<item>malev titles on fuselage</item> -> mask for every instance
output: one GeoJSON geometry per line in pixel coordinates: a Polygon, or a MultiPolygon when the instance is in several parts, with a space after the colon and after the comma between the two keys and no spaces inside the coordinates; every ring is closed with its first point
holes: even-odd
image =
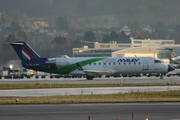
{"type": "Polygon", "coordinates": [[[135,63],[139,61],[139,58],[120,58],[120,60],[119,58],[117,62],[134,62],[135,63]]]}

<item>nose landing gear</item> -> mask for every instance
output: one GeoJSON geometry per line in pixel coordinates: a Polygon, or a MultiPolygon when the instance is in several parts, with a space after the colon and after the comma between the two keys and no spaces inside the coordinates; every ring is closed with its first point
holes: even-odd
{"type": "Polygon", "coordinates": [[[160,79],[163,79],[163,74],[161,72],[160,76],[160,79]]]}

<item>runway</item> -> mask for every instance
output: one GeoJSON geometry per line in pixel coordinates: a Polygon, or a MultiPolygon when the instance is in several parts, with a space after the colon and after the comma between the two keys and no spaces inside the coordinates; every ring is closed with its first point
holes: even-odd
{"type": "Polygon", "coordinates": [[[47,77],[44,79],[41,78],[37,79],[36,79],[33,77],[29,79],[26,78],[22,79],[0,79],[0,84],[34,84],[36,82],[40,82],[42,84],[50,84],[48,83],[55,84],[86,84],[90,84],[107,83],[121,83],[119,82],[126,83],[158,83],[167,84],[167,82],[175,83],[173,82],[177,81],[177,83],[180,83],[180,77],[177,76],[165,77],[162,79],[161,79],[158,77],[153,76],[151,77],[134,77],[128,78],[130,77],[123,78],[125,77],[116,78],[112,77],[108,78],[94,78],[94,80],[86,80],[86,78],[56,78],[50,79],[52,78],[47,77]]]}
{"type": "Polygon", "coordinates": [[[44,89],[22,89],[4,90],[0,90],[0,97],[31,97],[48,96],[66,95],[83,95],[100,94],[109,94],[126,93],[137,92],[137,91],[141,92],[154,91],[159,91],[176,90],[180,90],[180,86],[145,86],[143,87],[100,87],[82,88],[62,88],[44,89]]]}
{"type": "Polygon", "coordinates": [[[0,110],[0,119],[3,120],[25,120],[23,119],[30,120],[41,120],[39,119],[48,120],[88,120],[88,115],[90,119],[91,120],[117,120],[118,116],[121,120],[132,120],[132,116],[134,120],[145,120],[146,115],[150,120],[180,120],[180,103],[110,103],[100,104],[96,103],[98,104],[57,104],[29,105],[0,105],[1,109],[0,110]]]}
{"type": "MultiPolygon", "coordinates": [[[[0,90],[0,97],[14,97],[12,96],[19,97],[45,96],[64,95],[80,95],[85,94],[83,95],[98,94],[110,94],[125,93],[134,92],[141,91],[139,92],[154,91],[159,91],[176,90],[180,90],[180,86],[147,86],[149,87],[143,86],[145,87],[103,87],[83,88],[64,88],[44,89],[22,89],[4,90],[0,90]]],[[[40,82],[40,84],[52,84],[56,83],[61,84],[88,84],[107,83],[117,83],[117,84],[121,82],[122,84],[125,83],[160,83],[167,84],[167,82],[174,84],[174,81],[180,82],[179,77],[164,77],[164,79],[160,79],[159,77],[141,77],[121,78],[115,78],[111,77],[113,78],[97,78],[93,80],[87,80],[84,78],[68,78],[52,79],[48,78],[42,79],[37,79],[33,78],[29,79],[1,79],[0,83],[3,84],[33,84],[36,82],[40,82]]]]}
{"type": "MultiPolygon", "coordinates": [[[[5,120],[17,120],[21,119],[32,120],[37,120],[41,119],[46,120],[52,119],[53,120],[88,120],[89,117],[92,120],[116,120],[119,118],[122,120],[134,119],[132,120],[145,119],[146,116],[148,116],[149,120],[180,120],[180,102],[176,103],[126,103],[94,104],[52,104],[30,105],[0,105],[1,109],[0,110],[0,119],[5,120]]],[[[167,87],[165,86],[159,87],[153,86],[151,87],[113,87],[91,88],[79,88],[73,89],[69,88],[57,89],[42,89],[6,90],[0,90],[0,96],[3,97],[12,96],[10,97],[17,96],[23,97],[26,96],[38,96],[57,95],[80,94],[100,94],[130,92],[134,91],[137,92],[137,90],[142,91],[150,91],[175,90],[179,90],[180,88],[179,86],[171,86],[167,87]]],[[[123,83],[164,83],[177,81],[179,84],[179,77],[174,76],[172,77],[164,77],[164,79],[159,79],[159,77],[144,77],[138,78],[134,77],[130,78],[96,78],[90,82],[84,78],[76,78],[66,79],[62,78],[58,79],[52,79],[48,78],[44,79],[1,79],[0,82],[2,84],[33,84],[38,81],[42,84],[49,84],[49,82],[53,83],[66,84],[78,84],[83,83],[81,84],[98,83],[119,83],[120,81],[123,83]]]]}

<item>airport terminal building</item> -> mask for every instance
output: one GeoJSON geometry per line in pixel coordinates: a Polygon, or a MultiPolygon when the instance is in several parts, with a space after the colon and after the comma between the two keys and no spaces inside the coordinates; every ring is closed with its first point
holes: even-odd
{"type": "Polygon", "coordinates": [[[102,43],[94,42],[94,47],[92,48],[87,47],[89,46],[84,46],[81,48],[73,48],[73,56],[76,57],[118,57],[125,56],[123,57],[141,56],[150,56],[162,59],[169,59],[170,57],[170,52],[168,48],[173,48],[176,54],[180,53],[180,44],[175,44],[175,41],[173,40],[162,40],[144,39],[135,39],[131,38],[130,40],[125,40],[113,41],[110,43],[102,43]]]}

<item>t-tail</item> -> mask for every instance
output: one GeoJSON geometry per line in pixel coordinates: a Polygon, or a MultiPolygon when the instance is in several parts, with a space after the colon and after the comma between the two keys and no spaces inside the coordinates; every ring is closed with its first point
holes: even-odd
{"type": "Polygon", "coordinates": [[[177,56],[172,48],[169,48],[170,52],[171,59],[172,58],[177,57],[177,56]]]}
{"type": "Polygon", "coordinates": [[[33,61],[40,60],[40,56],[27,44],[24,42],[12,42],[14,43],[9,43],[11,46],[12,44],[12,46],[21,60],[22,62],[27,61],[33,61]]]}

